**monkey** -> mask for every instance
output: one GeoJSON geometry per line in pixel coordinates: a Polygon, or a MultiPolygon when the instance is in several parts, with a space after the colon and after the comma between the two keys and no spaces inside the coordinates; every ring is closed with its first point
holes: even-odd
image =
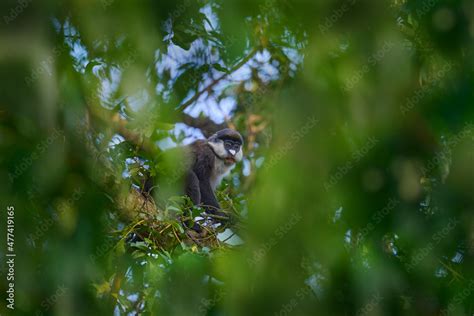
{"type": "MultiPolygon", "coordinates": [[[[220,206],[215,195],[215,190],[220,184],[223,178],[229,174],[230,172],[243,157],[243,139],[240,133],[232,129],[226,128],[217,132],[208,138],[194,141],[192,144],[182,147],[185,157],[185,167],[183,171],[184,181],[184,192],[196,206],[202,206],[207,214],[216,215],[219,217],[225,217],[223,213],[219,211],[220,206]]],[[[148,178],[145,183],[143,190],[149,195],[153,185],[152,179],[148,178]]]]}
{"type": "Polygon", "coordinates": [[[224,177],[228,175],[235,166],[236,163],[241,161],[243,156],[242,146],[243,144],[243,138],[237,131],[227,128],[217,132],[206,140],[198,140],[191,144],[190,147],[193,159],[191,168],[186,172],[185,179],[185,192],[190,198],[195,205],[202,205],[207,212],[212,214],[216,214],[220,208],[219,204],[215,196],[215,190],[219,185],[224,177]]]}

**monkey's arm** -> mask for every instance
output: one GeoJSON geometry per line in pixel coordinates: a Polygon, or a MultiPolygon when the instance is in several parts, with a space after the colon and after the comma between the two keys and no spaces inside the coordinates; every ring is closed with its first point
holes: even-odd
{"type": "Polygon", "coordinates": [[[201,195],[199,183],[199,180],[196,174],[195,174],[192,170],[187,173],[185,183],[186,192],[185,192],[187,196],[189,196],[194,205],[199,205],[201,202],[201,195]]]}
{"type": "Polygon", "coordinates": [[[218,214],[218,212],[220,208],[220,206],[217,200],[213,191],[209,180],[201,180],[200,182],[200,186],[201,202],[208,213],[213,214],[218,214]]]}
{"type": "Polygon", "coordinates": [[[154,180],[152,176],[148,173],[144,175],[146,176],[145,177],[143,181],[142,179],[141,188],[141,192],[150,195],[154,187],[154,180]]]}
{"type": "Polygon", "coordinates": [[[195,179],[191,176],[191,180],[196,180],[198,184],[200,196],[200,203],[195,203],[202,205],[208,213],[214,213],[219,209],[219,205],[213,191],[210,183],[210,179],[213,168],[214,168],[215,154],[205,141],[197,141],[192,144],[194,162],[193,163],[191,173],[195,175],[195,179]]]}

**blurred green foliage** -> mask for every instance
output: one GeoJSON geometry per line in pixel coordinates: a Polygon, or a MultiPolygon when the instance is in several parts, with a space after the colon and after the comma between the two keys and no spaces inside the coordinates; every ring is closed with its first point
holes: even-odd
{"type": "Polygon", "coordinates": [[[474,4],[467,0],[217,1],[11,0],[1,1],[0,58],[1,97],[0,104],[1,298],[0,315],[277,315],[472,315],[474,311],[474,201],[473,94],[474,4]],[[180,157],[168,158],[166,148],[206,136],[224,125],[240,130],[245,139],[245,159],[219,189],[218,196],[224,209],[230,211],[237,220],[197,241],[181,223],[200,214],[179,191],[180,157]],[[155,201],[158,212],[124,216],[124,211],[148,209],[129,200],[147,172],[161,181],[155,201]],[[7,206],[14,206],[15,310],[7,308],[7,206]]]}

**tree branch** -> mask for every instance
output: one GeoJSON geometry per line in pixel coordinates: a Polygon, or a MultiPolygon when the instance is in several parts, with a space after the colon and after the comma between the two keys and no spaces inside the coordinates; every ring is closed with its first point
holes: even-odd
{"type": "Polygon", "coordinates": [[[87,106],[88,114],[95,120],[96,120],[105,126],[110,126],[114,132],[119,134],[127,141],[134,145],[143,152],[152,153],[156,151],[156,146],[151,142],[140,134],[135,132],[128,128],[128,122],[120,117],[119,113],[111,114],[108,110],[96,107],[88,104],[87,106]]]}
{"type": "MultiPolygon", "coordinates": [[[[131,143],[135,145],[142,151],[150,153],[156,151],[154,144],[150,142],[139,134],[132,131],[127,127],[128,122],[117,115],[110,117],[102,111],[98,111],[89,105],[89,112],[103,123],[112,122],[113,129],[131,143]]],[[[228,76],[239,69],[249,61],[258,51],[258,47],[252,49],[252,51],[226,73],[220,76],[213,81],[205,88],[198,92],[186,102],[180,105],[177,109],[178,111],[182,111],[195,102],[206,92],[210,93],[213,87],[228,76]]],[[[213,122],[210,118],[204,117],[195,118],[187,114],[183,113],[182,116],[182,122],[189,126],[200,129],[205,137],[207,137],[228,126],[224,123],[220,124],[213,122]]]]}
{"type": "Polygon", "coordinates": [[[256,47],[257,48],[253,48],[251,52],[238,63],[233,67],[231,69],[228,73],[225,73],[217,78],[213,81],[205,88],[198,92],[192,97],[187,101],[179,106],[178,106],[177,110],[181,111],[185,109],[190,105],[197,101],[201,95],[205,93],[206,92],[211,92],[211,89],[216,85],[222,80],[234,72],[239,69],[244,65],[258,52],[258,48],[256,47]]]}
{"type": "Polygon", "coordinates": [[[200,116],[196,118],[191,116],[187,114],[183,114],[182,118],[182,122],[188,126],[200,129],[205,137],[208,137],[220,130],[227,127],[227,124],[223,123],[220,124],[216,123],[209,118],[204,116],[200,116]]]}

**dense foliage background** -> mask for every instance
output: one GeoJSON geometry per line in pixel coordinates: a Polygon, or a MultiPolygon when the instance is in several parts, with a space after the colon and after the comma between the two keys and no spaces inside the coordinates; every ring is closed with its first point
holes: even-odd
{"type": "Polygon", "coordinates": [[[219,1],[9,0],[0,3],[0,139],[1,315],[311,315],[472,315],[474,311],[474,182],[473,122],[474,2],[467,0],[219,1]],[[166,149],[208,136],[224,126],[238,129],[245,138],[245,159],[219,189],[219,201],[237,220],[200,239],[189,234],[180,221],[200,213],[178,194],[180,159],[167,157],[166,149]],[[14,206],[15,311],[8,309],[7,255],[7,206],[14,206]],[[133,186],[139,186],[146,172],[158,177],[160,185],[152,210],[140,215],[137,210],[150,209],[133,200],[133,186]]]}

